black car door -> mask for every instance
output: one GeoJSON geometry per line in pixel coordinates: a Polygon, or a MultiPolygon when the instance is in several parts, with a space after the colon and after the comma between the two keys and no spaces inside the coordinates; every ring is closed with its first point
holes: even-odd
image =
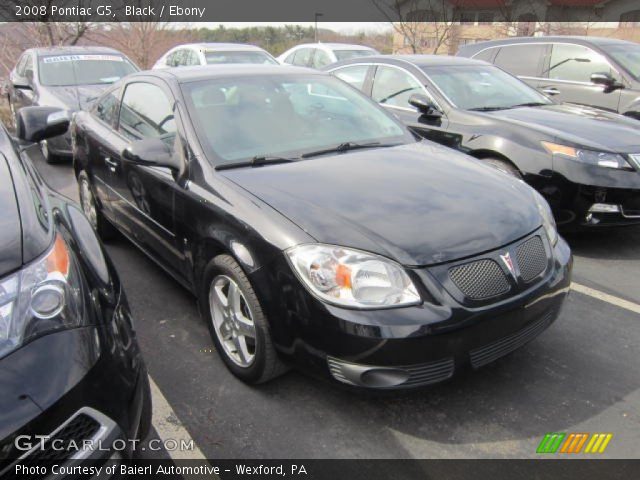
{"type": "Polygon", "coordinates": [[[117,118],[121,90],[120,87],[115,87],[106,92],[102,98],[95,104],[91,111],[92,121],[91,128],[85,129],[84,136],[87,145],[84,146],[87,152],[90,165],[89,171],[92,178],[96,196],[102,207],[102,212],[112,221],[116,223],[111,204],[115,196],[111,193],[112,176],[117,165],[116,160],[120,154],[118,150],[121,146],[120,138],[114,129],[117,118]]]}
{"type": "MultiPolygon", "coordinates": [[[[174,232],[174,199],[176,184],[173,174],[168,168],[138,165],[125,161],[120,154],[112,158],[111,179],[112,208],[119,226],[129,238],[135,242],[149,255],[175,276],[180,277],[180,263],[181,255],[174,232]]],[[[121,152],[132,142],[148,138],[160,138],[175,154],[182,155],[182,152],[175,151],[178,126],[174,113],[174,99],[169,89],[160,81],[152,79],[142,81],[137,79],[124,87],[117,126],[118,146],[116,151],[121,152]]]]}
{"type": "Polygon", "coordinates": [[[424,95],[431,99],[435,105],[439,107],[438,103],[425,87],[424,83],[414,74],[401,67],[393,65],[378,65],[373,75],[373,82],[371,88],[371,98],[391,112],[413,131],[422,137],[454,148],[459,148],[460,136],[451,134],[448,130],[449,121],[444,113],[442,117],[436,118],[428,117],[422,114],[408,102],[410,97],[415,94],[424,95]]]}

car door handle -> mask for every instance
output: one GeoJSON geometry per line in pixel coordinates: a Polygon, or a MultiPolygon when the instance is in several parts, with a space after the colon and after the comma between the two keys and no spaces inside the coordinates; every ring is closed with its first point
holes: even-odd
{"type": "Polygon", "coordinates": [[[109,169],[113,172],[115,172],[117,167],[119,166],[119,163],[117,161],[113,160],[109,157],[105,157],[104,160],[105,164],[109,166],[109,169]]]}
{"type": "Polygon", "coordinates": [[[541,90],[544,94],[549,95],[551,95],[552,96],[560,94],[560,92],[557,88],[553,87],[545,87],[541,90]]]}

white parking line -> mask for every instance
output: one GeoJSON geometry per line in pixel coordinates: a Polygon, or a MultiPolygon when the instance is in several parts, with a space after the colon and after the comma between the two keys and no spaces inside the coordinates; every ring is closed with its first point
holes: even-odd
{"type": "Polygon", "coordinates": [[[153,417],[152,422],[158,435],[165,445],[167,441],[177,441],[178,447],[182,441],[193,445],[193,450],[183,450],[177,449],[172,451],[166,450],[173,460],[183,460],[187,459],[196,460],[205,460],[205,457],[188,432],[184,427],[160,390],[151,377],[149,377],[152,397],[153,409],[153,417]]]}
{"type": "Polygon", "coordinates": [[[592,297],[638,314],[640,314],[640,305],[623,299],[574,282],[571,285],[571,289],[575,291],[592,297]]]}

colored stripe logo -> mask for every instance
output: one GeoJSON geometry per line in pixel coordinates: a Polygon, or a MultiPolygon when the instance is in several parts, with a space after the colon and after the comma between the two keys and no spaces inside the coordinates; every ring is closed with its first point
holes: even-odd
{"type": "Polygon", "coordinates": [[[596,433],[592,434],[588,433],[547,433],[538,446],[536,453],[541,454],[553,454],[557,453],[568,454],[588,453],[591,454],[603,454],[614,435],[610,433],[596,433]]]}

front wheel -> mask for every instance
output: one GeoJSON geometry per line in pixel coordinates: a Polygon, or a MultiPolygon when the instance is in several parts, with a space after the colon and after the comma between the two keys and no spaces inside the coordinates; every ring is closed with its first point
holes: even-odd
{"type": "Polygon", "coordinates": [[[87,173],[83,169],[78,176],[78,180],[80,203],[84,213],[95,231],[102,240],[110,240],[114,238],[117,232],[111,223],[105,218],[97,204],[93,193],[87,173]]]}
{"type": "Polygon", "coordinates": [[[522,175],[520,171],[512,164],[508,161],[497,158],[485,158],[480,160],[494,168],[506,174],[518,179],[522,180],[522,175]]]}
{"type": "Polygon", "coordinates": [[[248,279],[236,261],[230,255],[219,255],[212,260],[205,270],[200,296],[201,306],[209,328],[212,339],[220,356],[229,370],[237,377],[246,383],[255,384],[267,382],[288,370],[278,357],[272,342],[268,323],[255,293],[248,279]]]}

